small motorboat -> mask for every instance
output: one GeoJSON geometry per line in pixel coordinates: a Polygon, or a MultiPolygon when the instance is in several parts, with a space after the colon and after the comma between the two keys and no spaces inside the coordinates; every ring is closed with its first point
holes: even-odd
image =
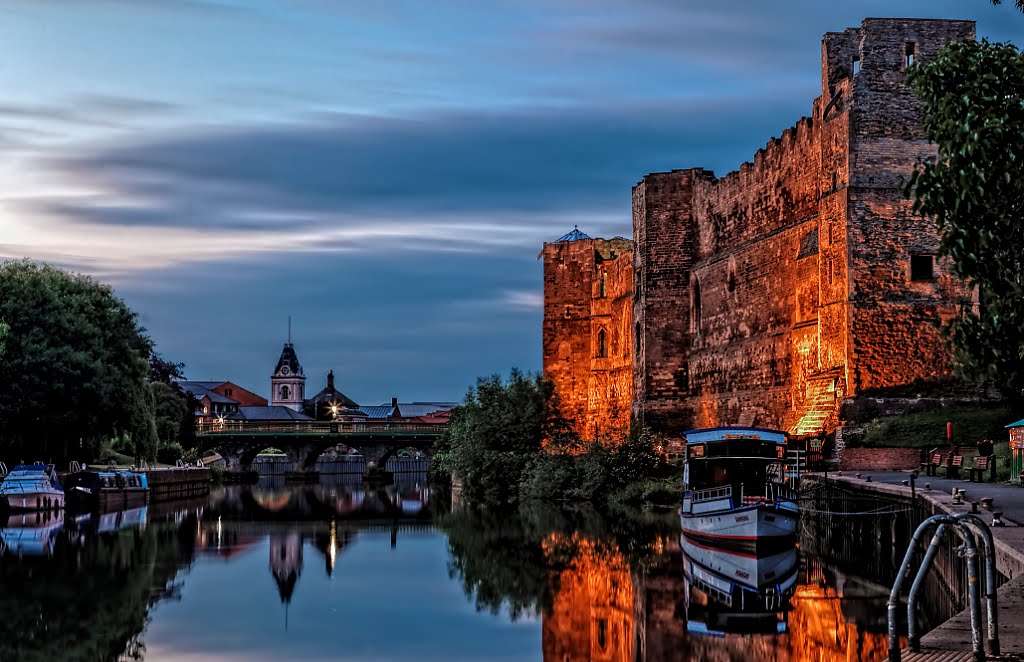
{"type": "Polygon", "coordinates": [[[68,475],[66,481],[69,506],[76,510],[107,512],[136,508],[147,505],[149,493],[148,479],[145,472],[111,468],[107,470],[85,470],[68,475]]]}
{"type": "Polygon", "coordinates": [[[685,432],[686,454],[684,469],[684,496],[679,512],[683,535],[691,541],[706,546],[757,556],[774,554],[792,547],[795,537],[798,514],[795,491],[786,483],[785,468],[786,434],[780,431],[743,427],[712,428],[685,432]]]}
{"type": "Polygon", "coordinates": [[[15,466],[0,484],[0,503],[6,503],[7,507],[14,511],[41,511],[58,510],[64,507],[65,495],[53,464],[38,463],[15,466]]]}

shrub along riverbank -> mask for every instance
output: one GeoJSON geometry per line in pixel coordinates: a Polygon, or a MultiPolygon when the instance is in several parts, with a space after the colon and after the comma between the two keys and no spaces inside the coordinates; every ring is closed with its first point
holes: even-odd
{"type": "Polygon", "coordinates": [[[497,375],[479,379],[455,413],[444,435],[435,448],[433,473],[457,476],[464,498],[479,505],[506,505],[529,500],[598,504],[675,504],[680,498],[679,470],[667,462],[661,438],[644,430],[583,441],[562,414],[552,384],[535,375],[530,375],[514,370],[506,381],[497,375]]]}

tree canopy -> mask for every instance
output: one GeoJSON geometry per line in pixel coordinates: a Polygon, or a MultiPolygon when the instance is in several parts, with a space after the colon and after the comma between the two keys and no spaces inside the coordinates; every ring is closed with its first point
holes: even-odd
{"type": "Polygon", "coordinates": [[[0,454],[10,460],[40,460],[94,459],[108,439],[116,435],[130,435],[137,457],[153,458],[156,448],[156,431],[153,415],[153,398],[148,381],[152,343],[138,323],[136,316],[105,284],[46,265],[25,260],[0,263],[0,317],[8,327],[5,351],[0,361],[0,454]]]}
{"type": "Polygon", "coordinates": [[[962,375],[979,380],[991,379],[1015,394],[1024,394],[1024,179],[1020,175],[1024,161],[1024,56],[1011,44],[993,44],[985,40],[957,42],[944,49],[936,58],[909,71],[909,82],[923,102],[922,124],[929,138],[937,145],[937,158],[918,167],[909,183],[915,195],[915,210],[935,219],[941,233],[940,254],[951,259],[953,273],[978,291],[979,305],[975,308],[965,306],[949,326],[954,354],[962,375]]]}

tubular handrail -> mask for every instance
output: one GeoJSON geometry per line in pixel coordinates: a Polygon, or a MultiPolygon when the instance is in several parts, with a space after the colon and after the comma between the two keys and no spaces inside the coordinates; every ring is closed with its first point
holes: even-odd
{"type": "Polygon", "coordinates": [[[985,548],[985,576],[986,584],[985,589],[987,620],[987,635],[990,654],[995,655],[1000,655],[1000,647],[998,635],[997,572],[995,560],[995,551],[994,538],[988,525],[977,515],[970,513],[964,513],[954,516],[959,520],[965,521],[979,533],[985,548]]]}
{"type": "MultiPolygon", "coordinates": [[[[971,527],[962,515],[935,515],[928,518],[917,527],[911,539],[892,588],[887,605],[889,662],[900,662],[901,657],[897,627],[897,614],[900,591],[915,552],[932,526],[938,526],[912,585],[908,599],[908,613],[909,649],[914,652],[920,651],[920,640],[914,620],[914,607],[921,584],[935,556],[944,528],[951,525],[962,540],[962,556],[967,560],[969,609],[972,632],[972,653],[975,660],[983,662],[985,655],[981,639],[981,616],[978,575],[978,548],[971,527]]],[[[994,546],[990,545],[991,535],[983,521],[978,518],[971,518],[970,522],[977,530],[986,532],[981,534],[985,544],[987,570],[990,563],[994,570],[994,546]]],[[[990,619],[989,643],[998,649],[998,635],[991,629],[992,623],[990,619]]],[[[995,611],[994,576],[992,574],[992,589],[989,608],[995,611]]]]}

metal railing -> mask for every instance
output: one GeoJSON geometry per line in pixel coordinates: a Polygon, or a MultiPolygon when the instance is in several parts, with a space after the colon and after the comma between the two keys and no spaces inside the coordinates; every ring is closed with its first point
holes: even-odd
{"type": "Polygon", "coordinates": [[[691,497],[694,503],[732,497],[732,486],[726,486],[693,491],[691,497]]]}
{"type": "Polygon", "coordinates": [[[411,432],[440,434],[446,429],[446,425],[434,423],[399,422],[384,421],[380,422],[281,421],[243,421],[227,420],[222,422],[202,423],[197,425],[197,435],[218,434],[264,433],[346,434],[372,432],[411,432]]]}
{"type": "Polygon", "coordinates": [[[931,527],[936,529],[909,591],[907,605],[908,631],[908,647],[911,652],[920,652],[920,634],[917,629],[915,611],[918,594],[948,526],[958,534],[962,542],[958,550],[967,562],[969,611],[972,633],[972,655],[976,661],[983,662],[985,658],[981,632],[982,626],[978,563],[979,546],[976,538],[981,539],[984,550],[985,572],[985,597],[987,616],[987,635],[989,651],[994,655],[999,655],[996,566],[994,541],[988,525],[975,514],[966,513],[957,515],[937,515],[930,517],[920,524],[914,533],[895,580],[888,602],[888,649],[890,662],[900,662],[901,656],[898,639],[897,616],[900,591],[914,554],[931,527]]]}

